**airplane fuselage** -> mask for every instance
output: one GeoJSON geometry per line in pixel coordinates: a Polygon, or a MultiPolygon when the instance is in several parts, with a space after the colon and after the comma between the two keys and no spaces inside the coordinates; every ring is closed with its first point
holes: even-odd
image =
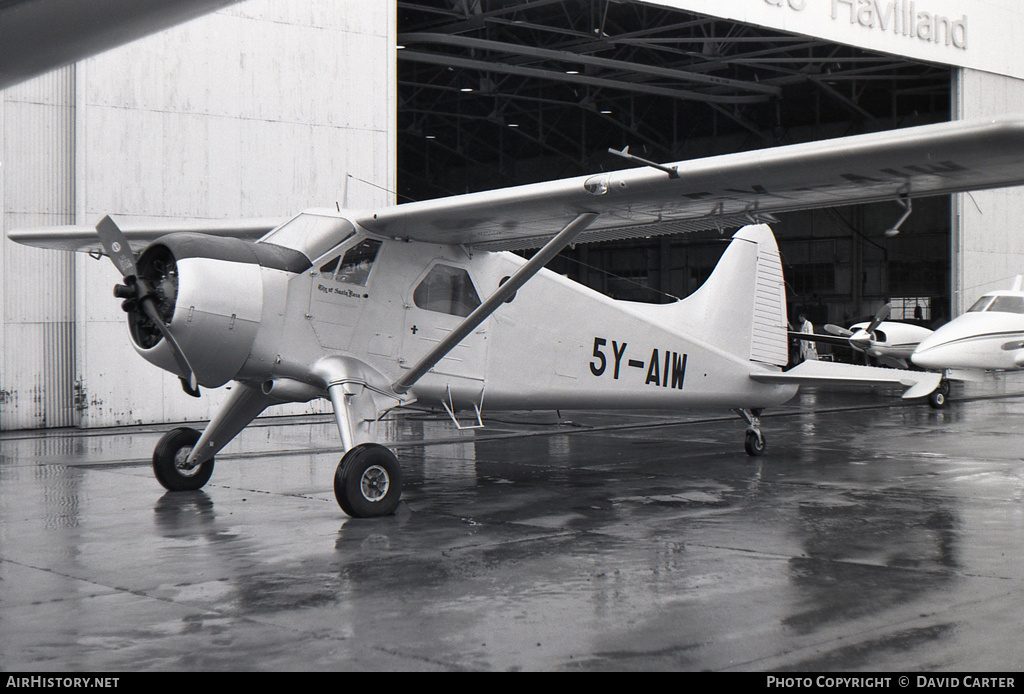
{"type": "MultiPolygon", "coordinates": [[[[330,354],[366,363],[381,389],[402,377],[416,361],[454,329],[469,312],[526,262],[520,256],[506,252],[469,251],[460,247],[379,238],[361,231],[304,267],[294,251],[272,247],[244,254],[246,242],[216,243],[229,249],[177,259],[178,299],[170,326],[190,357],[201,385],[214,388],[234,379],[251,383],[310,382],[310,365],[330,354]]],[[[455,409],[664,408],[706,407],[763,408],[786,402],[796,393],[796,386],[758,383],[750,379],[751,355],[729,351],[733,338],[712,327],[684,301],[662,306],[615,300],[550,271],[541,271],[426,374],[409,393],[420,404],[434,407],[446,402],[455,409]]],[[[144,357],[174,373],[175,361],[163,341],[148,349],[135,347],[144,357]]],[[[728,304],[716,312],[728,314],[728,304]]]]}
{"type": "MultiPolygon", "coordinates": [[[[619,408],[665,408],[690,406],[765,407],[787,401],[795,392],[795,388],[755,384],[748,377],[752,364],[685,333],[682,324],[673,324],[673,307],[635,304],[612,299],[550,271],[542,271],[432,369],[412,390],[419,403],[433,405],[449,400],[460,410],[484,403],[488,409],[619,408]]],[[[259,375],[272,360],[282,359],[270,372],[288,374],[280,367],[292,361],[299,370],[316,352],[356,356],[393,382],[458,325],[475,303],[456,305],[450,294],[468,291],[483,300],[526,261],[510,252],[467,252],[462,248],[383,239],[365,284],[356,285],[318,270],[326,264],[323,258],[309,272],[289,277],[288,305],[283,312],[284,332],[293,338],[284,347],[272,322],[260,329],[268,333],[268,350],[255,349],[245,368],[259,375]],[[423,296],[426,287],[440,282],[440,299],[423,296]],[[304,331],[289,316],[304,316],[304,331]]]]}
{"type": "Polygon", "coordinates": [[[1024,368],[1024,314],[997,312],[973,312],[964,314],[936,330],[934,334],[922,341],[912,356],[913,364],[927,369],[1014,370],[1024,368]]]}

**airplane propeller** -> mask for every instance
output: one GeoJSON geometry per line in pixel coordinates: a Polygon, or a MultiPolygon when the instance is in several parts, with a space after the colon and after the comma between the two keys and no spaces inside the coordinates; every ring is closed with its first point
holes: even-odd
{"type": "Polygon", "coordinates": [[[195,373],[164,319],[164,313],[171,312],[166,307],[168,302],[173,310],[174,296],[166,296],[170,292],[176,292],[176,286],[170,290],[166,288],[168,276],[174,273],[173,268],[152,266],[144,277],[139,272],[129,242],[118,226],[108,215],[98,223],[96,229],[104,250],[122,275],[124,283],[115,285],[114,296],[123,299],[122,308],[142,328],[152,325],[167,342],[181,370],[189,375],[187,379],[181,379],[187,393],[199,397],[198,384],[195,373]]]}
{"type": "Polygon", "coordinates": [[[833,324],[826,324],[824,327],[825,331],[831,334],[836,335],[842,337],[850,337],[855,333],[847,329],[837,325],[833,324]]]}
{"type": "Polygon", "coordinates": [[[825,326],[826,331],[841,336],[847,337],[851,345],[860,351],[866,351],[876,342],[876,337],[875,332],[880,324],[889,317],[891,310],[891,304],[885,304],[876,313],[869,325],[863,328],[853,331],[831,324],[825,326]]]}

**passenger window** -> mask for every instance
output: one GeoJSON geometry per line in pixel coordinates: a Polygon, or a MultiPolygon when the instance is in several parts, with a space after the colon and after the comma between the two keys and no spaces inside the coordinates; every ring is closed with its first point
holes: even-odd
{"type": "Polygon", "coordinates": [[[414,291],[413,299],[416,306],[423,309],[463,317],[467,316],[482,303],[467,271],[463,269],[445,265],[435,265],[414,291]]]}

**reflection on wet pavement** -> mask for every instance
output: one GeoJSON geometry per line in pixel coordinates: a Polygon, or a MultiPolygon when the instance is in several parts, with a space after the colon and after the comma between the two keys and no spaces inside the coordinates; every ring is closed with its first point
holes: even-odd
{"type": "Polygon", "coordinates": [[[443,417],[408,415],[396,419],[390,432],[405,473],[406,489],[397,515],[377,520],[350,520],[337,508],[331,486],[338,455],[333,419],[266,420],[248,429],[219,456],[212,481],[200,492],[165,493],[152,477],[147,458],[164,428],[10,433],[0,438],[0,660],[7,670],[688,670],[1017,670],[1021,668],[1019,611],[1024,575],[1018,552],[1024,526],[1024,397],[1011,391],[962,391],[944,412],[870,393],[808,393],[763,418],[769,453],[753,460],[742,452],[743,423],[727,413],[496,413],[479,431],[458,431],[443,417]]]}

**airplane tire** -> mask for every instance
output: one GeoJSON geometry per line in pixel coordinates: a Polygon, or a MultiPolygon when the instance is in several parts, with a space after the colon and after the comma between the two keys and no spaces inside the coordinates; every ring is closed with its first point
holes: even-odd
{"type": "Polygon", "coordinates": [[[943,409],[946,404],[946,395],[940,388],[932,392],[928,397],[928,404],[934,409],[943,409]]]}
{"type": "Polygon", "coordinates": [[[752,431],[747,431],[745,436],[744,445],[746,453],[751,456],[760,456],[764,454],[766,446],[766,442],[764,436],[758,432],[752,431]]]}
{"type": "Polygon", "coordinates": [[[372,443],[364,443],[350,449],[342,458],[337,468],[334,481],[335,496],[342,510],[352,518],[367,518],[394,514],[402,494],[402,476],[397,457],[387,447],[372,443]]]}
{"type": "Polygon", "coordinates": [[[200,433],[192,428],[182,427],[167,432],[160,440],[154,450],[153,457],[153,470],[157,480],[169,491],[184,491],[201,489],[209,480],[214,470],[214,459],[212,458],[190,470],[183,469],[182,467],[193,447],[200,438],[200,433]]]}

